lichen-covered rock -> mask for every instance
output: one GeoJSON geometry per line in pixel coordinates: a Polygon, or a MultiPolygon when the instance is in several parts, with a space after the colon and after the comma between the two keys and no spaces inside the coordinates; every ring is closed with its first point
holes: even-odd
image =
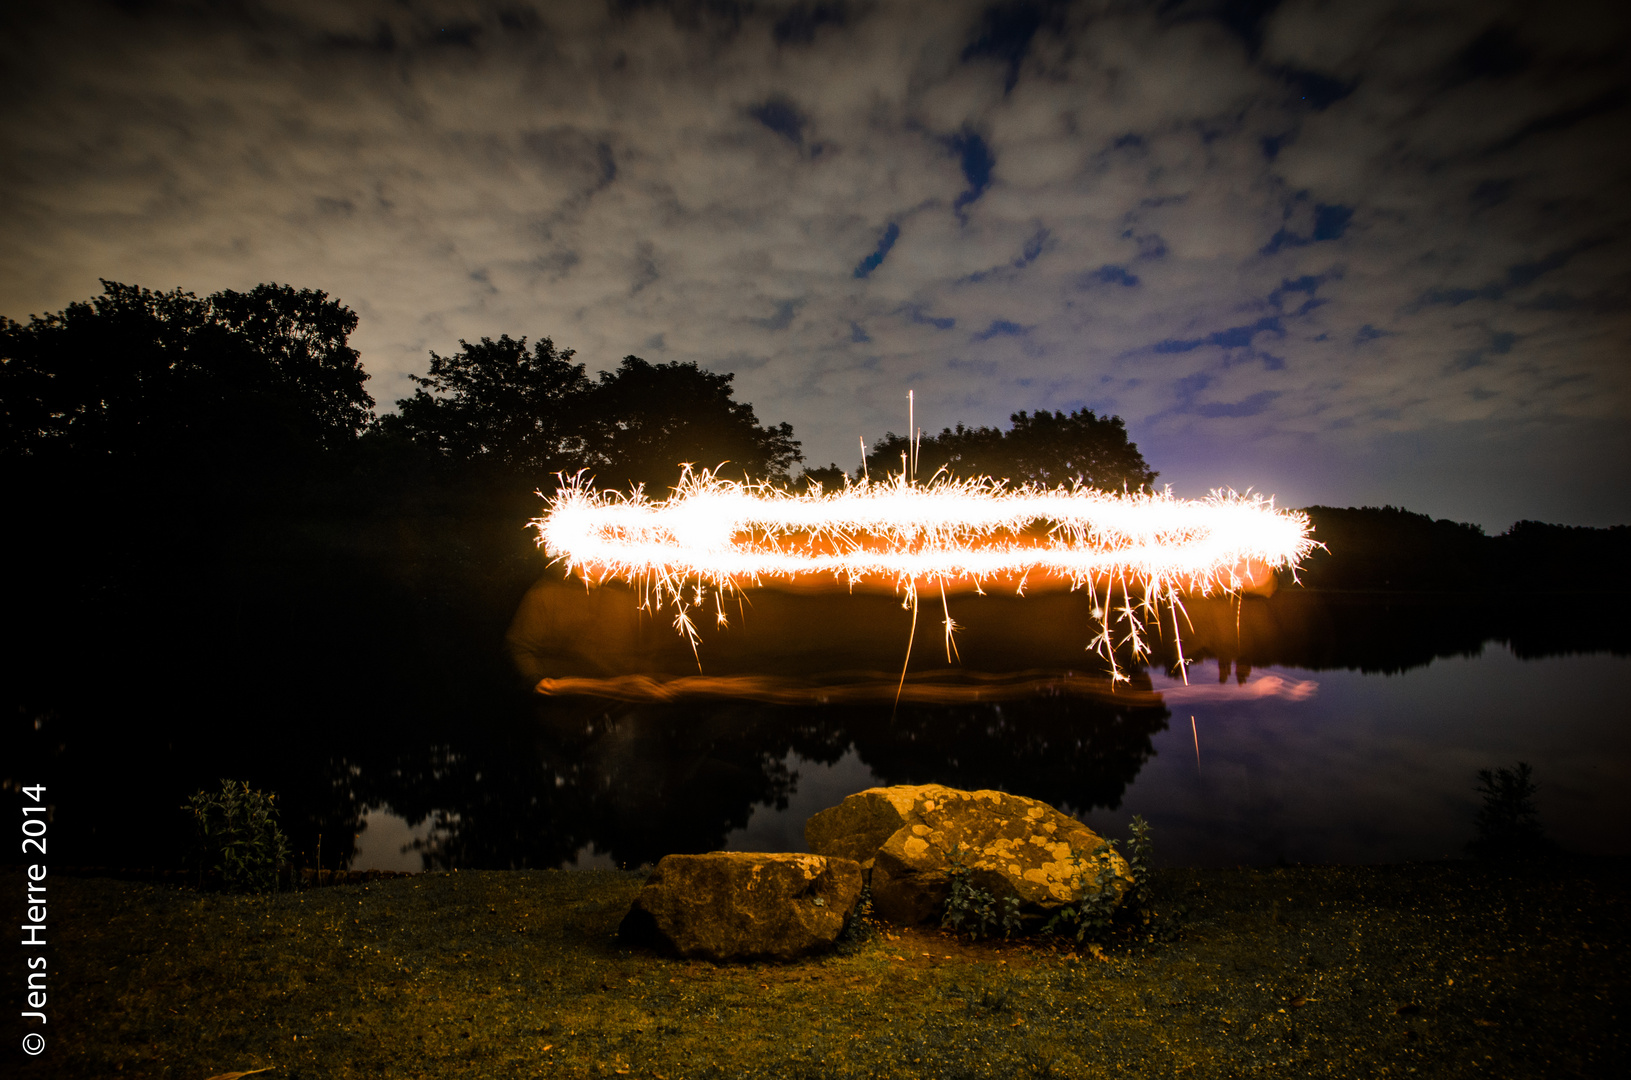
{"type": "MultiPolygon", "coordinates": [[[[1089,828],[1040,801],[992,790],[966,791],[938,785],[876,787],[847,797],[840,805],[813,815],[806,823],[806,844],[812,852],[851,859],[870,869],[873,910],[882,918],[901,923],[938,923],[950,894],[953,861],[970,869],[970,883],[998,899],[1017,897],[1022,915],[1044,916],[1094,890],[1094,858],[1107,843],[1089,828]]],[[[1122,898],[1132,886],[1131,872],[1121,856],[1105,851],[1114,872],[1113,886],[1122,898]]]]}
{"type": "Polygon", "coordinates": [[[685,957],[724,961],[747,960],[789,960],[832,948],[860,894],[863,882],[859,865],[854,860],[806,854],[715,852],[695,855],[670,855],[661,859],[621,925],[620,935],[627,941],[669,949],[685,957]]]}

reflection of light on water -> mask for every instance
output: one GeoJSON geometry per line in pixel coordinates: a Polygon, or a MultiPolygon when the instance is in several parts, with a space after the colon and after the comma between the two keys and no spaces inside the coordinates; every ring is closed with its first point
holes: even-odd
{"type": "Polygon", "coordinates": [[[1079,697],[1148,705],[1277,698],[1301,702],[1313,696],[1318,686],[1316,681],[1283,678],[1272,674],[1259,674],[1238,685],[1187,685],[1166,678],[1150,689],[1118,687],[1111,678],[1067,672],[1021,672],[1001,675],[961,671],[953,679],[938,673],[918,673],[904,679],[880,673],[860,673],[837,682],[766,675],[694,676],[671,677],[646,675],[544,678],[534,690],[545,696],[584,696],[631,702],[671,702],[701,698],[726,698],[786,705],[837,704],[894,701],[921,704],[954,704],[1018,700],[1041,697],[1079,697]]]}
{"type": "Polygon", "coordinates": [[[670,702],[701,698],[726,698],[784,705],[818,705],[897,701],[918,704],[954,704],[1003,701],[1042,697],[1087,697],[1139,704],[1156,704],[1158,699],[1146,691],[1116,687],[1110,678],[1065,672],[1027,672],[999,675],[959,671],[953,680],[936,673],[911,674],[903,682],[898,675],[864,672],[837,681],[762,675],[696,676],[673,677],[642,675],[548,678],[537,683],[536,692],[548,696],[585,696],[632,702],[670,702]]]}
{"type": "Polygon", "coordinates": [[[1195,683],[1186,685],[1173,680],[1159,679],[1154,689],[1169,704],[1184,704],[1198,702],[1216,702],[1276,698],[1294,702],[1306,701],[1317,692],[1319,684],[1316,680],[1288,678],[1268,673],[1255,673],[1243,683],[1235,684],[1220,683],[1216,684],[1195,683]]]}
{"type": "Polygon", "coordinates": [[[355,851],[348,868],[359,871],[373,870],[419,872],[434,862],[443,842],[460,820],[455,812],[435,811],[417,824],[412,824],[389,807],[372,807],[364,811],[361,830],[356,836],[355,851]]]}
{"type": "Polygon", "coordinates": [[[609,869],[613,870],[622,868],[609,852],[600,852],[592,841],[579,848],[569,860],[561,864],[560,869],[577,869],[581,870],[596,869],[609,869]]]}
{"type": "Polygon", "coordinates": [[[1117,648],[1148,656],[1151,636],[1169,620],[1176,643],[1184,594],[1236,593],[1295,563],[1314,546],[1304,514],[1275,510],[1271,500],[1219,490],[1204,500],[1181,500],[1167,494],[1109,493],[1083,487],[1005,489],[989,478],[914,485],[903,476],[799,494],[721,479],[687,467],[671,497],[661,502],[588,489],[579,477],[550,499],[546,515],[536,521],[540,543],[557,562],[591,580],[619,579],[642,586],[644,607],[674,610],[674,627],[696,647],[698,618],[726,624],[725,598],[767,579],[789,581],[828,577],[836,584],[890,583],[915,613],[923,585],[941,592],[948,661],[954,657],[953,622],[945,602],[946,586],[1014,588],[1022,596],[1028,582],[1091,590],[1098,633],[1088,647],[1107,659],[1118,682],[1117,648]]]}
{"type": "Polygon", "coordinates": [[[350,866],[354,870],[418,871],[423,868],[422,858],[413,845],[423,842],[432,827],[428,819],[415,827],[390,809],[381,807],[364,810],[362,828],[356,837],[355,850],[350,866]]]}
{"type": "Polygon", "coordinates": [[[852,743],[835,762],[828,764],[812,760],[790,751],[782,761],[793,783],[786,793],[786,807],[779,810],[766,801],[755,805],[745,826],[731,830],[720,846],[722,850],[756,852],[803,852],[807,850],[803,827],[809,817],[820,811],[839,804],[849,795],[884,783],[860,757],[852,743]]]}

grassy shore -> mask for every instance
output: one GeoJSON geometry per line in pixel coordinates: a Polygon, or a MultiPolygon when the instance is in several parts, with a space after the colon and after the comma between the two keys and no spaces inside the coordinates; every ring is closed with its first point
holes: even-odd
{"type": "Polygon", "coordinates": [[[623,948],[614,932],[643,878],[615,872],[459,872],[248,898],[206,894],[169,884],[52,877],[48,1026],[10,1024],[7,1075],[23,1077],[159,1077],[194,1080],[262,1068],[267,1078],[642,1077],[1236,1077],[1605,1077],[1626,1075],[1628,868],[1623,862],[1567,862],[1515,868],[1453,863],[1367,867],[1160,871],[1155,907],[1178,934],[1171,942],[1125,936],[1099,956],[1042,941],[973,942],[930,931],[881,929],[852,952],[786,965],[714,966],[623,948]],[[45,1054],[28,1060],[17,1048],[26,1029],[47,1034],[45,1054]]]}

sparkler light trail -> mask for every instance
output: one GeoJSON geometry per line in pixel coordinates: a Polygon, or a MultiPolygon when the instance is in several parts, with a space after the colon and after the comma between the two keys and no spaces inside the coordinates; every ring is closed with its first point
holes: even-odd
{"type": "Polygon", "coordinates": [[[1181,500],[1169,494],[1112,494],[1084,487],[1006,489],[989,478],[912,483],[905,475],[797,494],[763,485],[738,483],[686,468],[671,496],[663,501],[590,489],[580,474],[550,499],[546,514],[533,522],[545,553],[587,582],[615,578],[638,586],[645,610],[671,609],[675,628],[696,648],[700,641],[695,617],[711,608],[716,624],[726,625],[725,600],[749,586],[825,578],[850,586],[885,584],[898,592],[914,617],[922,588],[935,587],[942,594],[948,661],[956,628],[943,599],[948,588],[1012,587],[1022,595],[1028,584],[1091,590],[1096,633],[1088,648],[1109,661],[1115,681],[1125,679],[1117,667],[1116,650],[1123,646],[1142,659],[1169,615],[1182,669],[1180,626],[1182,595],[1240,591],[1269,572],[1294,565],[1314,546],[1304,514],[1279,510],[1263,497],[1216,490],[1205,500],[1181,500]]]}

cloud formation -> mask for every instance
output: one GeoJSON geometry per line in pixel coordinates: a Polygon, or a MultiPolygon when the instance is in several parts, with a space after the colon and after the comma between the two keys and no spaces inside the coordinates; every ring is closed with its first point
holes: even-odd
{"type": "Polygon", "coordinates": [[[0,312],[19,319],[96,293],[98,277],[204,292],[274,280],[330,291],[360,312],[359,346],[382,404],[407,392],[404,376],[462,337],[548,335],[600,369],[628,353],[729,371],[765,422],[792,421],[812,461],[853,463],[856,438],[902,429],[909,387],[927,424],[1000,423],[1015,409],[1090,407],[1122,415],[1154,466],[1188,494],[1222,483],[1271,489],[1294,502],[1392,502],[1503,527],[1518,515],[1600,523],[1631,517],[1627,414],[1631,115],[1626,16],[1613,4],[1337,3],[764,2],[568,3],[397,2],[200,4],[158,1],[138,6],[67,2],[8,9],[3,29],[0,312]]]}

